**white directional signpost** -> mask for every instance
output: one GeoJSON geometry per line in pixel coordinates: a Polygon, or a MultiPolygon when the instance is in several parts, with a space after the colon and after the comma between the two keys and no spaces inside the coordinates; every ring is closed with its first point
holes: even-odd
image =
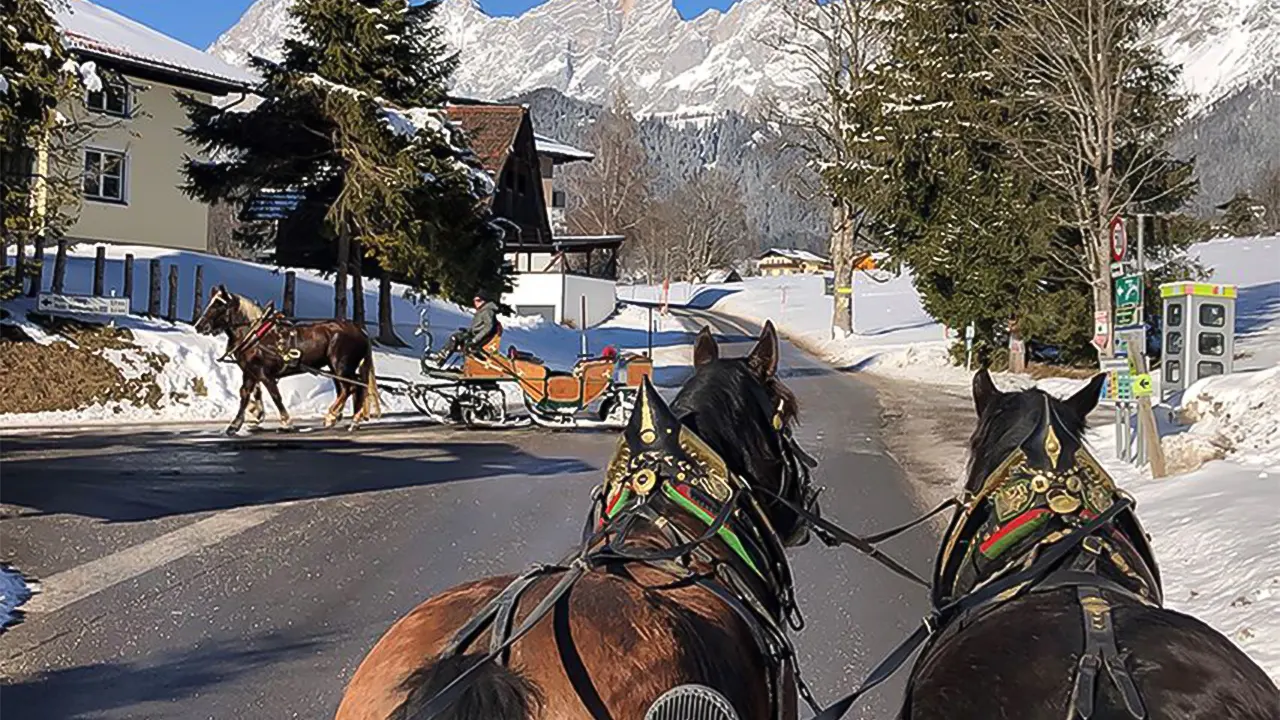
{"type": "Polygon", "coordinates": [[[37,309],[42,312],[79,313],[105,315],[128,315],[130,311],[130,299],[126,297],[103,297],[88,295],[73,295],[46,293],[41,293],[37,300],[37,309]]]}

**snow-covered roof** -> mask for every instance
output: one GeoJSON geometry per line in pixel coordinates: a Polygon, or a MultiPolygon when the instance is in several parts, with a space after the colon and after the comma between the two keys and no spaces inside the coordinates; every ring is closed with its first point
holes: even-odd
{"type": "Polygon", "coordinates": [[[222,90],[243,89],[256,85],[258,78],[252,73],[179,41],[122,15],[84,0],[68,0],[66,7],[59,7],[55,17],[63,30],[65,46],[77,53],[100,57],[197,81],[199,86],[222,90]]]}
{"type": "Polygon", "coordinates": [[[760,255],[759,260],[771,256],[778,256],[797,261],[824,263],[830,262],[827,258],[815,254],[809,251],[805,250],[790,248],[771,248],[760,255]]]}
{"type": "Polygon", "coordinates": [[[539,154],[546,155],[556,160],[565,162],[593,160],[595,156],[591,152],[574,147],[546,136],[534,133],[536,150],[539,154]]]}

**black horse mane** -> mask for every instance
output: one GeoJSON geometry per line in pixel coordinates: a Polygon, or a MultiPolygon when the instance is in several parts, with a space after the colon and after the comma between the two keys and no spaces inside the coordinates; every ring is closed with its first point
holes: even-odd
{"type": "Polygon", "coordinates": [[[1077,445],[1082,444],[1082,438],[1087,426],[1086,418],[1080,417],[1069,405],[1037,388],[1022,391],[1002,393],[985,409],[970,440],[969,481],[968,486],[970,491],[1029,438],[1038,431],[1046,420],[1046,408],[1055,433],[1061,437],[1070,438],[1077,445]]]}
{"type": "Polygon", "coordinates": [[[789,423],[797,420],[798,410],[795,398],[789,389],[775,378],[762,382],[743,357],[716,360],[699,367],[691,379],[684,385],[671,406],[677,417],[711,447],[719,453],[730,470],[742,477],[755,478],[772,477],[777,471],[776,466],[782,459],[782,450],[777,433],[772,424],[778,398],[783,401],[783,421],[789,423]]]}

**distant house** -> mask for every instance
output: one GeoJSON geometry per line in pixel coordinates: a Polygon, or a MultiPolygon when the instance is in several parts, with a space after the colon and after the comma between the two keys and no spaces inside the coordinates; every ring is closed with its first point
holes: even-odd
{"type": "Polygon", "coordinates": [[[523,105],[471,104],[450,104],[447,108],[448,118],[463,129],[482,166],[494,179],[495,191],[490,200],[494,214],[506,220],[505,226],[508,230],[505,242],[507,246],[546,245],[552,238],[539,156],[528,110],[523,105]]]}
{"type": "Polygon", "coordinates": [[[706,284],[725,284],[742,282],[741,274],[734,268],[719,268],[708,271],[699,279],[706,284]]]}
{"type": "Polygon", "coordinates": [[[756,264],[759,274],[767,276],[774,276],[804,274],[819,274],[833,270],[830,260],[805,250],[791,249],[771,248],[756,258],[756,264]]]}
{"type": "Polygon", "coordinates": [[[590,328],[608,318],[616,309],[617,254],[624,237],[617,235],[585,236],[564,236],[565,191],[555,186],[555,167],[568,163],[590,161],[595,155],[533,132],[527,107],[458,99],[448,106],[448,117],[465,131],[484,168],[493,176],[497,190],[492,199],[492,210],[507,231],[504,241],[506,256],[516,272],[513,289],[503,300],[521,314],[544,317],[549,322],[590,328]]]}
{"type": "Polygon", "coordinates": [[[594,154],[574,147],[542,135],[535,134],[535,144],[539,158],[543,184],[543,193],[548,202],[547,207],[548,217],[553,233],[558,235],[566,232],[567,228],[565,213],[567,202],[567,192],[565,188],[559,187],[555,179],[556,175],[555,168],[569,163],[591,161],[595,158],[594,154]]]}
{"type": "Polygon", "coordinates": [[[203,251],[208,249],[209,207],[183,193],[179,188],[185,181],[180,169],[185,157],[199,154],[177,131],[189,121],[173,94],[179,90],[206,101],[212,96],[244,91],[255,85],[256,76],[121,15],[84,0],[70,0],[55,13],[66,47],[82,63],[93,62],[103,88],[87,93],[75,108],[63,108],[68,115],[98,115],[101,126],[83,146],[83,202],[77,222],[66,233],[73,240],[139,244],[203,251]]]}

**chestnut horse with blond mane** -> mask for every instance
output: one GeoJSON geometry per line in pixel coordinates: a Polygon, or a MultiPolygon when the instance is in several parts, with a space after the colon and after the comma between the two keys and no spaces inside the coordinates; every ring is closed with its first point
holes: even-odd
{"type": "Polygon", "coordinates": [[[381,411],[375,375],[372,342],[362,328],[352,322],[335,320],[295,323],[280,318],[266,317],[266,310],[219,285],[213,289],[208,304],[195,324],[195,329],[202,334],[225,334],[229,340],[227,354],[240,367],[243,375],[238,413],[225,430],[229,435],[238,432],[245,419],[246,410],[253,404],[259,417],[261,412],[261,386],[265,386],[279,413],[281,430],[291,428],[291,419],[280,395],[277,382],[280,378],[304,373],[325,374],[333,379],[336,397],[325,415],[325,427],[332,427],[340,418],[347,399],[352,399],[353,418],[350,429],[354,430],[362,421],[380,415],[381,411]]]}

